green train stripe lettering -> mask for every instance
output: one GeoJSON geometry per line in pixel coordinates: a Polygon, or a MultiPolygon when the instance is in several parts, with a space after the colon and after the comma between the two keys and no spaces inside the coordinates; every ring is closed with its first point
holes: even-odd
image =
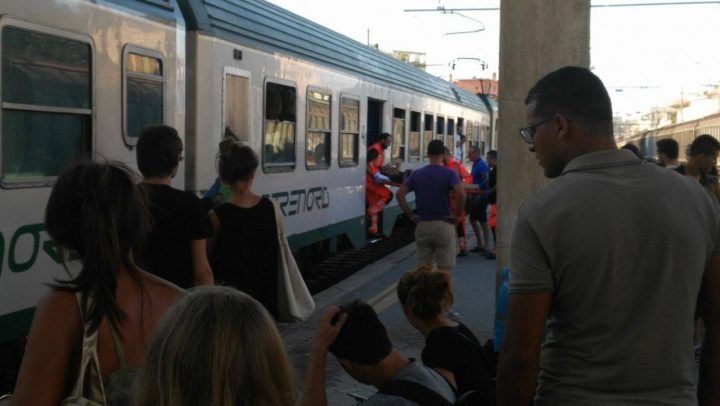
{"type": "Polygon", "coordinates": [[[16,273],[24,272],[31,268],[37,258],[40,245],[40,232],[44,230],[44,224],[40,223],[41,224],[35,224],[22,226],[16,231],[11,240],[8,252],[8,263],[10,271],[16,273]],[[20,237],[26,234],[32,235],[33,241],[33,246],[32,253],[29,259],[22,263],[18,263],[16,259],[16,244],[20,237]]]}

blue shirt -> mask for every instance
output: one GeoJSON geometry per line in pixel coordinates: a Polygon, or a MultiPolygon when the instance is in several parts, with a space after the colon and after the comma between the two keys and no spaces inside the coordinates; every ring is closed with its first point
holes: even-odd
{"type": "Polygon", "coordinates": [[[457,174],[452,170],[446,167],[439,165],[428,165],[413,172],[409,179],[405,182],[405,186],[411,191],[415,191],[416,201],[416,211],[420,221],[424,221],[443,220],[450,216],[451,210],[449,196],[455,185],[459,184],[460,180],[457,174]]]}
{"type": "Polygon", "coordinates": [[[473,184],[479,185],[480,189],[487,189],[487,181],[490,168],[486,162],[480,157],[478,160],[474,162],[472,167],[471,174],[473,178],[473,184]]]}

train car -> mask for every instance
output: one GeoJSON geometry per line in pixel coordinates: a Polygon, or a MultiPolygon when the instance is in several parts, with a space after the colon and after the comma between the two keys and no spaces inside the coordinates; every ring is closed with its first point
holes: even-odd
{"type": "MultiPolygon", "coordinates": [[[[256,190],[275,199],[284,213],[291,246],[297,249],[319,241],[346,235],[356,248],[364,243],[365,227],[365,153],[369,140],[383,132],[393,133],[393,146],[386,151],[385,162],[400,161],[404,170],[423,166],[425,146],[432,139],[442,139],[452,150],[458,134],[471,133],[477,143],[489,137],[490,117],[487,107],[479,97],[378,51],[264,1],[210,0],[181,0],[181,5],[187,21],[188,78],[187,115],[187,154],[193,167],[186,170],[186,183],[190,189],[200,191],[210,186],[216,177],[214,159],[219,141],[227,134],[234,134],[259,152],[262,167],[255,179],[256,190]]],[[[394,203],[384,211],[383,231],[388,235],[401,209],[394,203]]]]}
{"type": "Polygon", "coordinates": [[[657,158],[656,146],[656,142],[661,139],[673,139],[677,141],[679,145],[680,157],[681,162],[685,160],[685,153],[696,137],[701,134],[708,134],[720,140],[720,114],[715,114],[698,119],[662,127],[652,130],[637,134],[627,141],[637,144],[643,154],[648,157],[653,157],[657,158]]]}
{"type": "Polygon", "coordinates": [[[66,277],[53,244],[44,231],[44,210],[54,179],[66,162],[75,157],[101,156],[134,165],[135,157],[132,147],[142,128],[149,123],[164,122],[184,132],[185,87],[184,83],[185,53],[184,21],[175,0],[120,0],[98,1],[76,0],[52,1],[3,0],[0,4],[0,97],[2,104],[0,111],[0,240],[0,344],[26,333],[37,301],[54,279],[66,277]]]}
{"type": "MultiPolygon", "coordinates": [[[[218,142],[230,133],[257,150],[262,163],[255,182],[257,191],[279,202],[292,248],[297,249],[344,236],[357,248],[365,243],[365,153],[369,139],[384,131],[393,133],[394,146],[386,151],[386,161],[400,161],[406,170],[425,165],[424,148],[431,139],[442,139],[450,146],[464,133],[474,144],[487,147],[495,140],[492,106],[469,92],[262,0],[5,0],[0,3],[0,122],[0,346],[26,334],[36,303],[54,279],[65,279],[73,272],[60,266],[57,251],[44,230],[43,217],[51,187],[61,168],[73,158],[100,156],[136,167],[134,145],[143,126],[162,123],[178,128],[185,145],[185,159],[173,186],[202,194],[215,180],[218,142]]],[[[384,233],[389,233],[400,211],[396,203],[385,209],[384,233]]]]}

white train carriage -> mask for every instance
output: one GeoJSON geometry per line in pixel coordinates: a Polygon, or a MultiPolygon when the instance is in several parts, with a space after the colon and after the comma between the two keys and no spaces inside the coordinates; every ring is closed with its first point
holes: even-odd
{"type": "Polygon", "coordinates": [[[43,223],[45,206],[55,177],[67,161],[75,157],[97,155],[134,165],[135,155],[131,149],[141,128],[148,123],[165,122],[184,132],[184,94],[185,38],[179,8],[172,2],[120,0],[96,2],[81,0],[49,1],[5,0],[0,2],[0,101],[0,286],[0,343],[25,334],[37,301],[54,279],[67,276],[59,264],[54,246],[45,232],[43,223]]]}
{"type": "MultiPolygon", "coordinates": [[[[443,139],[452,148],[457,134],[466,132],[477,145],[490,138],[490,113],[479,97],[375,50],[264,1],[210,0],[182,0],[181,5],[187,21],[188,63],[188,92],[187,151],[195,167],[186,171],[186,182],[191,189],[202,190],[212,184],[216,176],[213,156],[222,137],[228,133],[233,133],[260,153],[262,169],[254,181],[256,190],[275,199],[283,210],[291,245],[297,248],[325,239],[347,234],[356,247],[364,243],[365,201],[364,193],[365,155],[368,139],[382,132],[391,132],[394,137],[393,147],[386,151],[386,161],[403,161],[403,168],[416,168],[423,165],[425,146],[433,138],[443,139]]],[[[384,233],[389,233],[400,210],[395,202],[385,209],[384,233]]]]}

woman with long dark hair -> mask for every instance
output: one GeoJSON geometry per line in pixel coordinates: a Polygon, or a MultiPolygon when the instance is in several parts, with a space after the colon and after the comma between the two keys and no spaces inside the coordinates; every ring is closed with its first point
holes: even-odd
{"type": "Polygon", "coordinates": [[[47,232],[57,244],[64,262],[72,254],[79,257],[82,267],[76,277],[66,281],[59,281],[38,305],[28,339],[28,343],[15,392],[14,405],[56,405],[64,400],[67,404],[98,404],[121,405],[129,404],[132,381],[144,357],[145,349],[156,322],[180,294],[178,288],[139,269],[133,261],[133,252],[147,235],[149,224],[147,201],[132,172],[121,163],[74,162],[62,172],[52,190],[45,216],[47,232]]]}

